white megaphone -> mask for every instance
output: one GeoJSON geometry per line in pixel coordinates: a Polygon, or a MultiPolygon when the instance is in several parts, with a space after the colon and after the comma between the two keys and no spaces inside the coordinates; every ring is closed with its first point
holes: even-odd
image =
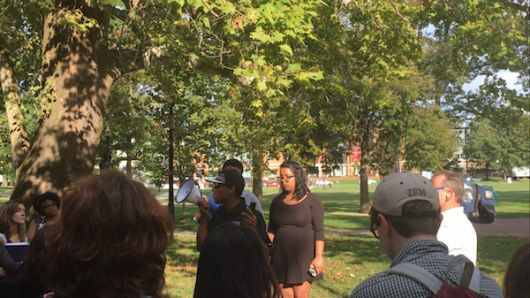
{"type": "Polygon", "coordinates": [[[199,199],[203,196],[200,190],[196,185],[194,179],[188,179],[180,188],[176,195],[175,199],[177,203],[189,202],[195,204],[193,205],[197,205],[199,199]]]}

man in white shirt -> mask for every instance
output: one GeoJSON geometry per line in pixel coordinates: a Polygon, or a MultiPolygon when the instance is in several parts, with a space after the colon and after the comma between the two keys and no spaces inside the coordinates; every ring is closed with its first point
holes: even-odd
{"type": "Polygon", "coordinates": [[[437,239],[447,245],[450,255],[464,255],[476,265],[477,251],[477,236],[474,228],[464,212],[463,208],[460,205],[464,192],[464,185],[461,176],[451,171],[443,171],[436,174],[431,180],[438,191],[443,219],[437,234],[437,239]]]}

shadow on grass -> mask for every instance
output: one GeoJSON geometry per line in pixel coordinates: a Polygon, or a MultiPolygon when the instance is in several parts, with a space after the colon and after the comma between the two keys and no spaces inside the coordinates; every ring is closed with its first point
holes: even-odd
{"type": "Polygon", "coordinates": [[[195,277],[196,273],[196,269],[198,262],[199,252],[196,251],[195,237],[175,237],[174,240],[173,245],[170,246],[166,252],[167,260],[167,265],[180,268],[179,273],[181,276],[188,277],[195,277]]]}
{"type": "MultiPolygon", "coordinates": [[[[360,283],[370,277],[389,268],[391,262],[382,251],[378,240],[374,237],[361,235],[326,235],[324,259],[325,264],[324,273],[324,280],[314,283],[311,290],[310,297],[324,297],[329,298],[348,297],[352,290],[360,283]]],[[[166,281],[168,294],[172,297],[193,297],[196,270],[199,254],[195,249],[195,237],[185,236],[176,236],[173,244],[167,251],[166,281]]],[[[510,257],[514,250],[529,239],[528,238],[518,237],[505,237],[478,235],[478,267],[486,274],[493,278],[497,283],[501,283],[510,257]]]]}
{"type": "Polygon", "coordinates": [[[324,221],[325,229],[369,229],[370,225],[370,217],[366,216],[345,215],[339,214],[326,214],[324,221]]]}
{"type": "Polygon", "coordinates": [[[478,261],[477,265],[480,269],[483,272],[494,279],[497,283],[501,283],[504,277],[504,272],[513,252],[521,245],[529,240],[529,238],[521,237],[505,237],[482,235],[478,235],[478,261]]]}
{"type": "Polygon", "coordinates": [[[335,235],[326,237],[326,244],[325,242],[326,249],[325,256],[331,258],[337,258],[345,262],[345,264],[358,265],[362,265],[366,263],[381,262],[390,264],[390,261],[380,248],[379,240],[371,236],[357,235],[335,235]]]}

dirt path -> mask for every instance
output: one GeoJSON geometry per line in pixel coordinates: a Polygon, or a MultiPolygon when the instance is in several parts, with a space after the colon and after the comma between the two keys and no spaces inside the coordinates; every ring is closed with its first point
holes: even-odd
{"type": "MultiPolygon", "coordinates": [[[[473,224],[477,233],[481,235],[511,236],[525,237],[530,238],[530,218],[519,218],[515,219],[497,219],[491,224],[473,224]]],[[[373,235],[368,229],[329,229],[324,231],[326,235],[373,235]]],[[[196,236],[196,230],[175,230],[174,235],[196,236]]]]}
{"type": "Polygon", "coordinates": [[[506,236],[511,236],[530,237],[530,218],[518,218],[514,219],[495,219],[493,223],[489,224],[479,224],[473,223],[477,234],[489,235],[506,236]]]}

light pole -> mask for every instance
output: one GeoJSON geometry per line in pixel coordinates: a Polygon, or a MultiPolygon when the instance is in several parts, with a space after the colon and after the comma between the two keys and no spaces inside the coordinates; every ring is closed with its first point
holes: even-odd
{"type": "Polygon", "coordinates": [[[499,183],[499,167],[498,163],[499,165],[499,160],[496,160],[497,167],[496,165],[497,171],[497,177],[498,175],[497,183],[499,183]]]}
{"type": "Polygon", "coordinates": [[[107,126],[105,130],[104,135],[106,139],[106,147],[105,162],[107,169],[110,169],[110,141],[111,131],[109,127],[107,126]]]}

